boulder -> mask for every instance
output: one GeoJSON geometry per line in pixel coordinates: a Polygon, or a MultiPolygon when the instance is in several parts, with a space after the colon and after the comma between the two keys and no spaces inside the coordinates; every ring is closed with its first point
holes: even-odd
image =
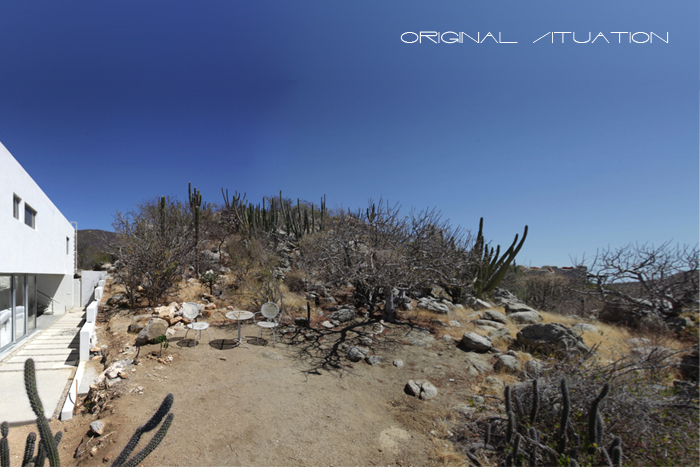
{"type": "Polygon", "coordinates": [[[144,323],[131,323],[128,328],[127,330],[129,333],[133,333],[136,334],[140,332],[144,329],[145,325],[144,323]]]}
{"type": "Polygon", "coordinates": [[[515,357],[510,355],[500,355],[494,365],[494,370],[498,371],[502,369],[507,372],[514,373],[520,373],[520,364],[519,359],[515,357]]]}
{"type": "Polygon", "coordinates": [[[601,322],[626,326],[635,329],[661,328],[665,327],[663,322],[660,317],[653,312],[653,308],[651,302],[645,301],[641,301],[640,305],[636,306],[623,302],[607,302],[603,307],[598,314],[598,318],[601,322]]]}
{"type": "Polygon", "coordinates": [[[508,318],[512,321],[519,324],[533,324],[542,321],[542,317],[538,312],[534,311],[530,311],[528,312],[519,312],[508,315],[508,318]]]}
{"type": "Polygon", "coordinates": [[[331,296],[327,296],[321,299],[321,303],[324,305],[333,305],[337,304],[337,300],[333,297],[331,296]]]}
{"type": "Polygon", "coordinates": [[[399,359],[395,359],[393,362],[393,365],[398,368],[402,368],[404,364],[403,365],[403,361],[399,359]]]}
{"type": "Polygon", "coordinates": [[[90,428],[92,433],[97,436],[102,436],[104,433],[105,425],[103,421],[101,420],[96,420],[90,424],[90,428]]]}
{"type": "Polygon", "coordinates": [[[494,346],[490,338],[486,336],[482,336],[473,332],[469,332],[464,334],[461,341],[462,346],[470,350],[481,351],[486,351],[490,350],[494,346]]]}
{"type": "Polygon", "coordinates": [[[158,318],[152,318],[139,333],[136,339],[136,345],[145,345],[151,343],[155,338],[159,336],[164,335],[169,326],[168,322],[162,319],[158,318]]]}
{"type": "Polygon", "coordinates": [[[504,326],[504,324],[499,322],[486,319],[479,319],[474,322],[478,325],[483,326],[489,326],[496,329],[499,329],[504,326]]]}
{"type": "Polygon", "coordinates": [[[437,389],[432,383],[428,381],[424,381],[421,385],[421,392],[419,397],[421,400],[425,400],[433,398],[437,395],[437,389]]]}
{"type": "Polygon", "coordinates": [[[492,367],[488,363],[487,359],[482,356],[478,354],[472,353],[468,353],[466,360],[467,368],[466,370],[469,375],[474,377],[492,370],[492,367]]]}
{"type": "Polygon", "coordinates": [[[121,293],[116,293],[116,294],[112,296],[107,300],[106,304],[109,306],[117,306],[123,303],[128,305],[128,298],[125,294],[121,293]]]}
{"type": "Polygon", "coordinates": [[[358,362],[364,359],[366,354],[366,350],[356,346],[352,346],[347,348],[346,353],[346,357],[350,360],[354,362],[358,362]]]}
{"type": "Polygon", "coordinates": [[[329,319],[334,320],[341,322],[347,322],[352,320],[356,317],[356,313],[354,309],[349,308],[346,306],[332,313],[328,317],[329,319]]]}
{"type": "Polygon", "coordinates": [[[556,351],[585,353],[591,349],[583,342],[581,337],[573,330],[561,324],[556,323],[546,324],[539,323],[526,326],[517,334],[517,341],[523,345],[547,352],[556,351]]]}
{"type": "Polygon", "coordinates": [[[506,289],[502,287],[497,287],[493,290],[492,295],[497,303],[505,306],[506,303],[515,303],[520,301],[516,296],[506,289]]]}
{"type": "Polygon", "coordinates": [[[427,298],[429,297],[425,297],[418,300],[417,307],[431,311],[441,314],[449,314],[449,308],[448,306],[433,299],[427,298]]]}
{"type": "Polygon", "coordinates": [[[572,330],[573,329],[581,333],[588,332],[593,332],[597,334],[598,330],[594,325],[586,323],[577,323],[572,326],[572,330]]]}
{"type": "Polygon", "coordinates": [[[295,317],[294,322],[295,325],[304,327],[308,327],[309,322],[307,317],[295,317]]]}
{"type": "Polygon", "coordinates": [[[508,323],[506,315],[496,310],[488,309],[483,312],[483,319],[494,321],[504,324],[508,323]]]}
{"type": "Polygon", "coordinates": [[[409,395],[410,395],[414,397],[419,397],[420,395],[420,384],[415,382],[414,380],[409,380],[406,385],[405,388],[405,392],[409,395]]]}
{"type": "Polygon", "coordinates": [[[480,310],[490,308],[493,306],[485,301],[472,296],[466,295],[468,296],[463,297],[460,304],[462,304],[474,310],[480,310]]]}
{"type": "Polygon", "coordinates": [[[438,299],[439,300],[441,299],[452,300],[452,298],[442,287],[435,285],[434,284],[431,288],[430,293],[429,295],[438,299]]]}
{"type": "Polygon", "coordinates": [[[405,387],[406,393],[415,397],[417,397],[423,400],[431,399],[437,395],[437,390],[435,386],[430,382],[426,380],[409,380],[405,387]]]}
{"type": "Polygon", "coordinates": [[[376,355],[366,356],[365,360],[369,365],[374,366],[378,365],[379,364],[383,361],[383,358],[379,356],[376,355]]]}
{"type": "Polygon", "coordinates": [[[507,303],[505,306],[506,315],[510,315],[515,313],[528,312],[537,312],[534,309],[520,302],[514,303],[507,303]]]}
{"type": "Polygon", "coordinates": [[[512,338],[510,330],[506,327],[502,327],[491,332],[487,335],[493,340],[500,339],[505,339],[512,338]]]}

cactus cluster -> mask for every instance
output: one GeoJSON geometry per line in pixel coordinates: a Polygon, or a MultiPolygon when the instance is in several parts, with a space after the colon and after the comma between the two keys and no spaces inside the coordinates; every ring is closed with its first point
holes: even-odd
{"type": "Polygon", "coordinates": [[[498,286],[505,276],[508,269],[523,245],[528,233],[528,225],[525,226],[522,238],[518,244],[518,234],[516,234],[513,242],[506,252],[500,255],[500,244],[495,249],[488,246],[485,242],[483,234],[483,216],[479,224],[479,229],[475,244],[472,250],[472,254],[474,258],[473,285],[475,294],[477,298],[482,298],[484,293],[490,292],[498,286]]]}
{"type": "Polygon", "coordinates": [[[233,197],[229,196],[228,190],[221,189],[229,225],[232,230],[248,235],[255,235],[259,233],[277,233],[281,227],[288,234],[298,240],[305,235],[325,228],[326,209],[325,194],[321,199],[320,210],[312,203],[310,207],[301,203],[298,198],[296,206],[292,206],[283,199],[281,190],[278,199],[272,198],[267,206],[264,197],[261,204],[246,203],[245,194],[241,195],[236,192],[233,197]]]}
{"type": "MultiPolygon", "coordinates": [[[[44,409],[37,390],[35,365],[32,358],[25,360],[24,375],[25,389],[32,409],[37,417],[36,422],[40,437],[36,457],[34,454],[37,443],[37,435],[32,431],[27,437],[21,467],[43,467],[47,458],[51,467],[60,467],[58,448],[63,432],[59,431],[54,435],[44,414],[44,409]]],[[[146,424],[138,428],[125,448],[112,465],[112,467],[134,467],[141,463],[160,443],[165,436],[173,420],[173,414],[169,412],[173,402],[173,394],[168,394],[158,410],[146,424]],[[158,426],[165,416],[165,421],[146,447],[129,460],[127,459],[137,445],[143,433],[150,431],[158,426]]],[[[0,467],[10,467],[10,458],[8,438],[9,425],[6,421],[0,425],[0,467]]]]}
{"type": "MultiPolygon", "coordinates": [[[[520,398],[512,394],[511,386],[506,386],[504,393],[506,413],[506,424],[504,436],[505,444],[505,466],[523,465],[526,460],[529,465],[565,465],[573,467],[579,465],[578,460],[592,463],[597,456],[604,466],[620,467],[622,458],[621,438],[616,436],[608,448],[603,446],[604,430],[603,418],[600,412],[600,404],[610,391],[610,383],[605,383],[601,391],[592,403],[588,415],[588,433],[586,443],[582,447],[581,438],[576,432],[571,419],[571,404],[569,390],[565,379],[562,379],[560,386],[562,395],[562,401],[558,434],[554,437],[543,439],[551,441],[556,445],[556,450],[542,442],[542,434],[535,426],[539,412],[540,396],[538,380],[534,380],[532,386],[532,402],[529,417],[525,417],[520,398]]],[[[497,449],[491,446],[493,435],[491,423],[486,425],[484,441],[483,447],[492,450],[497,449]]],[[[475,457],[472,452],[470,457],[475,457]]]]}
{"type": "MultiPolygon", "coordinates": [[[[296,207],[286,206],[283,200],[281,190],[280,192],[280,203],[282,211],[284,223],[284,228],[288,235],[293,235],[298,241],[303,235],[311,233],[316,231],[315,207],[312,202],[311,209],[305,206],[302,211],[302,205],[298,198],[296,207]],[[309,218],[309,210],[311,213],[311,218],[309,218]]],[[[319,214],[320,216],[320,230],[324,230],[325,223],[326,209],[325,194],[321,199],[319,214]]]]}

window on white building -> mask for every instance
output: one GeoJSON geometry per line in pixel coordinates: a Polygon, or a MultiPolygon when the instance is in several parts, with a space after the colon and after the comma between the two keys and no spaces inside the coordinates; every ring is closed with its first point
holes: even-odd
{"type": "Polygon", "coordinates": [[[70,253],[69,249],[70,243],[70,238],[68,237],[66,237],[66,254],[69,255],[70,253]]]}
{"type": "Polygon", "coordinates": [[[25,224],[30,227],[34,229],[36,229],[36,215],[37,215],[36,211],[31,208],[30,206],[25,203],[25,224]]]}
{"type": "Polygon", "coordinates": [[[17,195],[13,195],[13,214],[14,218],[19,219],[20,217],[20,209],[21,199],[17,195]]]}

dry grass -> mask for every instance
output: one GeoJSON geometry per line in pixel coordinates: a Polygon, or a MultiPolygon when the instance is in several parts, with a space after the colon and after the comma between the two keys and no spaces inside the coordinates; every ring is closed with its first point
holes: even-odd
{"type": "Polygon", "coordinates": [[[303,295],[289,291],[288,285],[282,284],[280,287],[283,297],[282,302],[287,312],[291,317],[306,316],[307,312],[306,305],[307,307],[307,300],[303,295]]]}
{"type": "Polygon", "coordinates": [[[179,302],[197,302],[201,301],[202,295],[207,292],[200,282],[196,282],[189,284],[184,280],[179,283],[176,292],[172,293],[172,298],[179,302]]]}
{"type": "Polygon", "coordinates": [[[460,466],[467,465],[465,456],[460,452],[459,452],[454,444],[443,439],[433,437],[431,440],[433,444],[433,448],[431,454],[432,457],[443,465],[448,466],[460,466]]]}
{"type": "MultiPolygon", "coordinates": [[[[570,327],[578,323],[584,323],[593,324],[599,332],[584,332],[581,336],[586,344],[590,347],[598,345],[598,356],[603,361],[612,361],[619,358],[623,355],[629,354],[631,347],[627,342],[633,338],[646,338],[652,341],[650,345],[668,348],[674,350],[680,350],[684,345],[671,336],[658,333],[651,333],[635,332],[623,327],[594,321],[590,321],[574,316],[567,316],[546,312],[540,312],[544,323],[558,323],[570,327]]],[[[447,334],[456,340],[460,340],[465,333],[474,332],[481,334],[486,334],[473,322],[481,317],[481,313],[471,309],[461,308],[455,308],[450,315],[441,315],[428,310],[420,309],[402,313],[417,323],[421,323],[429,327],[436,333],[438,339],[447,334]],[[459,321],[462,326],[448,328],[430,323],[433,320],[439,320],[446,324],[452,320],[459,321]]],[[[506,325],[513,337],[525,326],[508,321],[506,325]]],[[[496,340],[493,346],[504,352],[508,350],[508,342],[504,340],[496,340]]],[[[493,309],[505,314],[504,307],[493,307],[493,309]]],[[[520,363],[524,365],[529,358],[524,358],[520,363]]]]}

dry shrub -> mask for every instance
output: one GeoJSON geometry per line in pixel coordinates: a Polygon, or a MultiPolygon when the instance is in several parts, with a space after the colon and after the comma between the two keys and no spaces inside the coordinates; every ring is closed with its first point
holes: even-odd
{"type": "Polygon", "coordinates": [[[306,292],[306,287],[304,274],[299,271],[295,270],[286,275],[285,284],[290,292],[299,293],[301,294],[306,292]]]}

